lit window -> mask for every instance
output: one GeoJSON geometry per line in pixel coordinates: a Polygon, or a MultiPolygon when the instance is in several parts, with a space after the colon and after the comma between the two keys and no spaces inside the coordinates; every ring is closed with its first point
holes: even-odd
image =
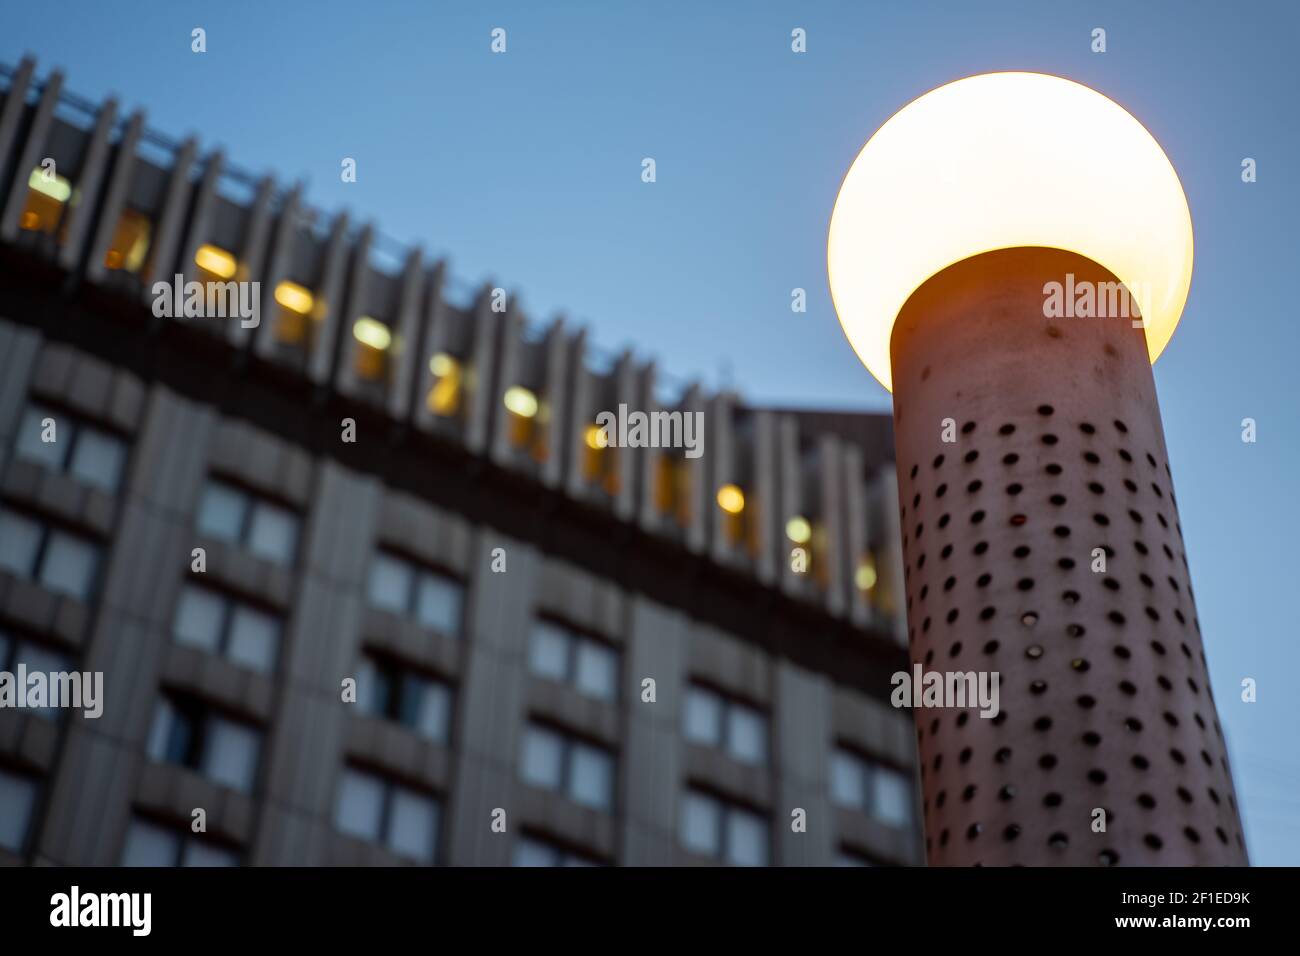
{"type": "Polygon", "coordinates": [[[431,864],[435,858],[440,811],[439,803],[431,797],[406,788],[375,774],[348,767],[342,771],[334,816],[336,828],[344,834],[385,846],[393,852],[421,863],[431,864]]]}
{"type": "Polygon", "coordinates": [[[617,449],[610,445],[607,433],[602,427],[593,423],[588,425],[584,433],[583,461],[582,468],[583,479],[589,484],[598,486],[611,495],[618,494],[619,487],[617,461],[617,449]]]}
{"type": "Polygon", "coordinates": [[[127,867],[232,867],[240,865],[238,854],[232,850],[193,835],[187,828],[169,827],[137,817],[132,819],[127,834],[121,864],[127,867]]]}
{"type": "MultiPolygon", "coordinates": [[[[18,665],[23,665],[28,672],[54,673],[71,672],[73,665],[72,661],[65,655],[49,649],[42,645],[18,639],[0,630],[0,672],[17,673],[18,665]]],[[[32,713],[49,720],[58,720],[59,709],[54,707],[32,708],[32,713]]]]}
{"type": "Polygon", "coordinates": [[[357,679],[357,703],[363,712],[407,726],[425,738],[443,743],[449,739],[452,705],[452,690],[446,683],[423,675],[390,659],[376,655],[362,657],[357,679]]]}
{"type": "Polygon", "coordinates": [[[388,368],[388,353],[394,342],[391,330],[381,322],[369,316],[362,316],[355,321],[353,328],[353,335],[357,345],[354,354],[354,372],[360,378],[367,381],[382,381],[386,379],[388,368]]]}
{"type": "Polygon", "coordinates": [[[72,187],[66,178],[49,169],[38,166],[31,171],[28,180],[28,191],[24,208],[20,216],[20,227],[24,230],[53,234],[58,228],[62,219],[64,209],[72,195],[72,187]]]}
{"type": "Polygon", "coordinates": [[[199,246],[195,254],[195,264],[199,270],[199,281],[204,283],[213,282],[223,282],[235,278],[239,268],[236,257],[230,252],[214,245],[205,243],[199,246]]]}
{"type": "Polygon", "coordinates": [[[263,673],[269,673],[273,670],[280,640],[280,623],[275,617],[251,606],[203,587],[185,584],[179,600],[173,625],[173,634],[177,643],[197,648],[226,657],[236,664],[263,673]]]}
{"type": "Polygon", "coordinates": [[[618,671],[618,652],[611,647],[549,621],[539,620],[534,623],[530,641],[530,669],[538,676],[570,685],[583,694],[602,700],[613,700],[617,695],[618,671]]]}
{"type": "Polygon", "coordinates": [[[99,557],[98,547],[82,537],[47,527],[40,522],[16,511],[0,508],[0,570],[10,571],[18,576],[36,581],[49,590],[70,595],[81,600],[89,598],[95,580],[99,557]]]}
{"type": "Polygon", "coordinates": [[[868,814],[890,826],[902,828],[910,825],[912,820],[912,788],[905,775],[842,747],[836,747],[831,756],[830,797],[835,804],[868,814]]]}
{"type": "Polygon", "coordinates": [[[314,314],[315,300],[310,291],[303,286],[285,279],[277,284],[274,297],[279,309],[275,326],[275,336],[278,341],[286,344],[299,345],[310,341],[311,323],[314,314]]]}
{"type": "Polygon", "coordinates": [[[197,527],[202,534],[245,548],[254,555],[281,566],[292,565],[296,552],[299,522],[298,516],[282,506],[216,479],[209,479],[199,505],[197,527]]]}
{"type": "Polygon", "coordinates": [[[0,767],[0,847],[19,854],[24,848],[37,794],[37,781],[25,775],[18,775],[0,767]]]}
{"type": "Polygon", "coordinates": [[[733,545],[739,545],[747,540],[749,531],[749,518],[745,493],[737,484],[724,484],[718,490],[716,496],[717,504],[724,514],[723,528],[727,541],[733,545]]]}
{"type": "Polygon", "coordinates": [[[198,771],[215,782],[242,792],[251,792],[258,765],[261,745],[261,731],[251,725],[218,715],[208,706],[193,698],[164,697],[158,701],[148,743],[148,756],[155,761],[177,764],[198,771]]]}
{"type": "Polygon", "coordinates": [[[786,524],[786,534],[790,541],[797,545],[806,545],[812,540],[812,528],[809,520],[801,516],[796,516],[789,519],[786,524]]]}
{"type": "Polygon", "coordinates": [[[433,380],[426,397],[426,406],[432,414],[442,417],[454,417],[460,412],[463,387],[463,372],[461,363],[453,356],[443,351],[431,357],[429,366],[433,380]]]}
{"type": "Polygon", "coordinates": [[[594,809],[607,810],[612,806],[614,781],[614,757],[605,749],[591,745],[551,728],[531,723],[524,732],[520,776],[529,784],[562,793],[575,802],[594,809]]]}
{"type": "Polygon", "coordinates": [[[54,471],[66,472],[82,482],[111,494],[119,489],[128,447],[121,438],[87,423],[84,419],[62,412],[57,413],[38,405],[29,405],[24,411],[15,448],[16,456],[54,471]]]}
{"type": "Polygon", "coordinates": [[[512,863],[513,867],[584,867],[601,866],[602,864],[590,857],[569,851],[559,846],[532,836],[522,836],[515,841],[512,863]]]}
{"type": "Polygon", "coordinates": [[[508,413],[507,426],[507,437],[513,447],[530,452],[539,459],[545,457],[545,449],[541,442],[542,430],[537,427],[543,417],[543,410],[535,393],[529,389],[519,385],[508,387],[503,396],[503,403],[508,413]]]}
{"type": "Polygon", "coordinates": [[[693,683],[687,688],[683,722],[684,734],[691,742],[722,749],[731,757],[740,762],[753,765],[764,765],[768,758],[768,718],[760,711],[736,700],[727,698],[717,692],[693,683]]]}
{"type": "Polygon", "coordinates": [[[679,822],[679,839],[688,850],[729,864],[743,866],[767,866],[770,858],[770,828],[766,818],[750,810],[698,790],[688,790],[683,797],[679,822]]]}
{"type": "Polygon", "coordinates": [[[123,211],[117,223],[104,260],[104,267],[109,270],[121,270],[132,273],[139,273],[144,265],[149,251],[152,233],[152,224],[147,216],[128,208],[123,211]]]}
{"type": "Polygon", "coordinates": [[[423,627],[451,636],[459,636],[464,598],[464,586],[453,578],[388,552],[377,551],[371,564],[368,585],[369,602],[375,607],[413,619],[423,627]]]}

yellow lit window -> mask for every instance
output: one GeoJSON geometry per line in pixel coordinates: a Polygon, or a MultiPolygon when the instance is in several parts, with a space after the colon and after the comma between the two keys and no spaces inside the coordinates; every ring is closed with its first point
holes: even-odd
{"type": "Polygon", "coordinates": [[[279,307],[275,329],[276,340],[286,344],[300,345],[310,341],[310,324],[315,302],[311,292],[304,287],[288,280],[283,280],[276,286],[275,299],[279,307]]]}
{"type": "Polygon", "coordinates": [[[858,590],[868,597],[876,586],[878,578],[873,555],[867,554],[860,557],[855,573],[855,584],[858,590]]]}
{"type": "Polygon", "coordinates": [[[214,245],[205,243],[199,246],[195,254],[195,264],[200,272],[199,280],[203,282],[223,282],[234,278],[238,270],[237,258],[228,251],[214,245]]]}
{"type": "Polygon", "coordinates": [[[515,385],[507,389],[503,397],[503,402],[509,414],[508,435],[509,441],[514,447],[529,450],[537,460],[545,460],[546,450],[540,439],[542,430],[539,426],[545,424],[546,409],[540,404],[535,394],[523,386],[515,385]]]}
{"type": "Polygon", "coordinates": [[[138,273],[144,265],[150,247],[152,226],[148,217],[132,209],[125,209],[118,220],[108,249],[105,254],[104,267],[110,270],[122,270],[133,273],[138,273]]]}
{"type": "Polygon", "coordinates": [[[584,449],[582,470],[584,479],[588,484],[598,484],[611,495],[617,495],[619,488],[616,460],[616,448],[609,447],[605,432],[600,426],[593,423],[588,425],[584,434],[584,449]]]}
{"type": "Polygon", "coordinates": [[[381,381],[386,377],[388,365],[388,353],[393,344],[392,334],[389,328],[374,318],[367,316],[363,316],[354,323],[353,334],[358,344],[354,358],[354,371],[358,377],[368,381],[381,381]]]}
{"type": "Polygon", "coordinates": [[[800,515],[788,519],[786,526],[787,537],[796,545],[805,545],[812,539],[812,528],[808,520],[800,515]]]}
{"type": "Polygon", "coordinates": [[[460,362],[448,353],[440,352],[431,357],[429,367],[433,378],[433,382],[426,396],[426,406],[432,414],[443,417],[454,417],[460,412],[463,383],[463,371],[460,362]]]}
{"type": "Polygon", "coordinates": [[[20,218],[20,227],[24,230],[52,234],[57,230],[65,207],[72,194],[72,189],[68,179],[37,166],[31,172],[28,182],[29,187],[24,208],[20,218]]]}
{"type": "Polygon", "coordinates": [[[716,497],[717,504],[725,515],[723,527],[728,542],[734,545],[743,542],[746,536],[746,502],[743,490],[735,484],[725,484],[719,488],[716,497]]]}

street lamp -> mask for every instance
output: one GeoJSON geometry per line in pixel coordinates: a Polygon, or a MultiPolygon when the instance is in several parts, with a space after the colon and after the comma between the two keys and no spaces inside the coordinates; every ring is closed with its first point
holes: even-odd
{"type": "Polygon", "coordinates": [[[1243,864],[1246,858],[1225,744],[1212,700],[1151,369],[1178,324],[1190,285],[1193,255],[1191,216],[1177,174],[1152,134],[1119,105],[1081,84],[1040,73],[996,73],[965,78],[931,91],[901,109],[872,136],[846,174],[830,222],[827,259],[832,295],[844,332],[869,371],[893,393],[911,659],[929,673],[997,672],[1001,702],[996,716],[981,717],[977,706],[915,709],[928,860],[933,864],[1243,864]]]}

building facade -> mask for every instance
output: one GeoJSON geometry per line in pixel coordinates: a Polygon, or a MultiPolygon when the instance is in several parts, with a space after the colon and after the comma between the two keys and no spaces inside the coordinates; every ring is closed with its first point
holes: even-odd
{"type": "Polygon", "coordinates": [[[910,864],[921,860],[911,717],[888,704],[889,674],[907,667],[896,486],[888,418],[748,408],[735,395],[670,384],[631,354],[603,358],[560,320],[535,333],[504,289],[464,290],[417,249],[394,252],[372,227],[321,216],[288,191],[146,129],[142,114],[77,99],[27,61],[0,74],[0,672],[103,673],[102,711],[0,707],[0,863],[106,865],[467,865],[910,864]],[[705,426],[702,455],[677,447],[610,447],[596,430],[597,415],[624,406],[677,424],[698,413],[705,426]],[[185,315],[186,282],[230,292],[222,314],[185,315]]]}

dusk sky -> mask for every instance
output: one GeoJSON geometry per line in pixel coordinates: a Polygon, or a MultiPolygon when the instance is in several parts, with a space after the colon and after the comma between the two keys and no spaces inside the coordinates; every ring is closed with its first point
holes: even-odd
{"type": "Polygon", "coordinates": [[[1217,2],[1019,3],[583,3],[355,3],[61,3],[48,0],[0,8],[0,60],[12,66],[26,53],[67,71],[67,88],[94,101],[116,93],[126,109],[145,108],[149,125],[177,139],[191,132],[244,168],[306,183],[308,202],[330,212],[345,207],[397,240],[449,258],[452,271],[465,285],[492,279],[517,293],[534,323],[564,313],[607,351],[630,346],[677,379],[731,385],[751,402],[885,411],[891,399],[859,363],[832,313],[825,268],[826,230],[840,180],[867,137],[899,107],[948,80],[994,70],[1055,73],[1094,87],[1131,111],[1161,143],[1183,181],[1195,227],[1196,269],[1181,325],[1155,371],[1205,645],[1254,865],[1300,865],[1300,636],[1297,632],[1300,434],[1296,385],[1300,340],[1292,291],[1300,248],[1300,125],[1296,107],[1300,5],[1282,0],[1238,6],[1217,2]],[[507,30],[508,54],[490,54],[490,30],[507,30]],[[342,158],[357,159],[357,183],[339,182],[342,158]],[[791,289],[807,289],[808,313],[791,313],[791,289]],[[207,30],[207,53],[190,52],[192,28],[207,30]],[[790,32],[806,29],[808,53],[791,53],[790,32]],[[1258,702],[1241,702],[1241,680],[1258,681],[1258,702]],[[1242,443],[1242,419],[1257,420],[1258,442],[1242,443]],[[1091,53],[1090,33],[1107,30],[1107,53],[1091,53]],[[1241,161],[1257,161],[1258,182],[1242,183],[1241,161]],[[640,180],[645,157],[656,159],[657,183],[640,180]]]}

